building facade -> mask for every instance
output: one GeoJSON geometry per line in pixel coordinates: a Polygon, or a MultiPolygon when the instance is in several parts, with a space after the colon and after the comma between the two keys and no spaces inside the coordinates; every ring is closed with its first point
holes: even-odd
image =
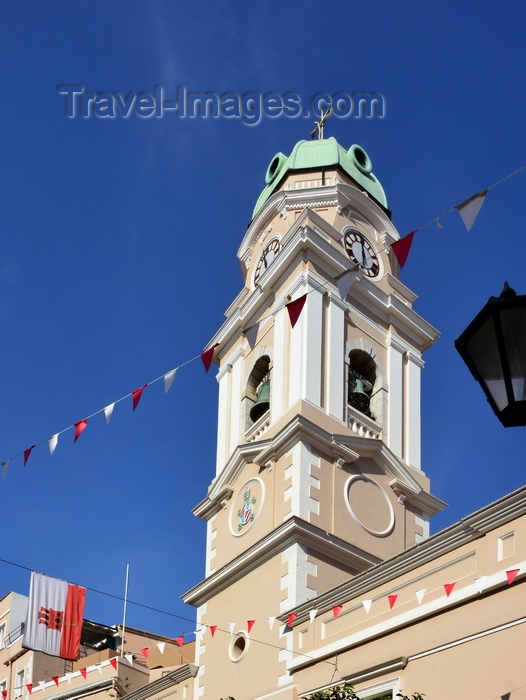
{"type": "Polygon", "coordinates": [[[420,459],[420,378],[425,350],[437,340],[438,332],[412,309],[416,297],[399,279],[398,261],[390,247],[400,238],[391,221],[385,195],[366,152],[356,144],[347,150],[331,139],[297,143],[289,157],[279,152],[269,163],[265,183],[238,253],[244,278],[243,288],[226,313],[226,320],[210,342],[218,368],[219,402],[216,475],[194,513],[207,522],[206,577],[182,598],[196,607],[202,631],[196,642],[195,700],[232,696],[239,700],[272,697],[294,699],[345,681],[353,682],[363,699],[419,690],[432,700],[447,693],[449,697],[526,698],[526,681],[520,681],[519,644],[525,607],[520,594],[526,554],[524,512],[525,494],[522,490],[429,539],[429,518],[446,505],[432,495],[420,459]],[[513,647],[502,663],[494,648],[513,647]],[[485,660],[484,672],[475,671],[479,659],[485,660]]]}
{"type": "Polygon", "coordinates": [[[197,669],[190,664],[194,656],[193,644],[185,645],[184,650],[180,649],[173,639],[129,627],[123,632],[121,625],[107,626],[87,620],[83,622],[79,659],[74,662],[22,647],[23,636],[28,604],[28,597],[10,591],[0,602],[0,689],[2,700],[74,700],[84,698],[95,700],[114,700],[148,686],[148,693],[155,695],[155,689],[176,684],[180,699],[190,698],[193,693],[193,678],[197,669]],[[167,676],[160,682],[160,676],[167,676]]]}

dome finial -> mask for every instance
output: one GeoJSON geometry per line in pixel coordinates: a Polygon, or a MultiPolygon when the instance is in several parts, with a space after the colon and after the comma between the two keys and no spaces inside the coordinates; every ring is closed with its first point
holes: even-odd
{"type": "Polygon", "coordinates": [[[312,131],[310,135],[313,140],[317,134],[319,140],[324,140],[324,125],[329,116],[333,113],[333,109],[331,106],[325,113],[322,109],[320,117],[320,121],[315,121],[316,128],[312,131]]]}

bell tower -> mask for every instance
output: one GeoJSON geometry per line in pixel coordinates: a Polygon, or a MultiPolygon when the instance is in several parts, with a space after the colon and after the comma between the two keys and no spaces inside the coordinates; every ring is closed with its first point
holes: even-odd
{"type": "Polygon", "coordinates": [[[299,142],[288,157],[279,152],[270,162],[265,176],[266,186],[256,202],[250,225],[238,251],[245,286],[226,312],[226,320],[211,341],[218,365],[219,403],[216,475],[194,513],[207,522],[206,577],[182,598],[198,608],[198,622],[218,627],[213,638],[207,626],[198,640],[196,699],[233,696],[238,700],[274,694],[295,698],[294,679],[287,669],[292,654],[287,616],[297,606],[428,536],[428,518],[446,505],[431,495],[420,462],[420,377],[423,353],[438,337],[438,332],[411,308],[417,297],[399,280],[398,265],[390,247],[400,236],[391,222],[384,190],[372,171],[371,159],[359,145],[345,150],[333,138],[299,142]]]}

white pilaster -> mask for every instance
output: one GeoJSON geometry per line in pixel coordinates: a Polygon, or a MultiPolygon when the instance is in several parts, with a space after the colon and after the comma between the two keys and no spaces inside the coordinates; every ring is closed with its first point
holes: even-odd
{"type": "Polygon", "coordinates": [[[326,405],[328,413],[338,419],[343,421],[345,417],[344,413],[345,369],[344,345],[345,341],[345,306],[334,293],[330,291],[327,318],[326,358],[326,405]]]}
{"type": "MultiPolygon", "coordinates": [[[[294,327],[290,329],[290,338],[288,364],[289,364],[289,385],[288,400],[284,406],[288,408],[298,401],[302,398],[302,380],[305,369],[305,362],[303,338],[306,328],[307,323],[306,319],[310,301],[308,296],[301,313],[294,327]]],[[[287,321],[289,321],[288,312],[284,312],[287,314],[287,321]]],[[[295,298],[301,296],[300,292],[295,298]]]]}
{"type": "Polygon", "coordinates": [[[285,397],[284,393],[286,380],[285,376],[286,370],[286,327],[285,323],[289,323],[287,310],[283,308],[274,316],[274,347],[273,364],[271,384],[271,423],[283,414],[285,406],[285,397]]]}
{"type": "Polygon", "coordinates": [[[424,364],[419,354],[409,351],[405,355],[406,363],[406,375],[405,382],[406,386],[405,397],[405,427],[406,431],[405,440],[405,459],[412,466],[421,470],[421,408],[420,404],[421,398],[421,371],[424,364]]]}
{"type": "MultiPolygon", "coordinates": [[[[302,362],[302,397],[317,406],[321,406],[322,368],[323,326],[323,294],[321,289],[310,289],[302,314],[304,318],[302,345],[302,354],[304,358],[302,362]]],[[[294,356],[291,356],[291,364],[294,360],[294,356]]]]}
{"type": "Polygon", "coordinates": [[[243,391],[242,383],[243,373],[243,362],[244,352],[241,347],[229,361],[232,368],[230,374],[230,393],[232,398],[230,402],[229,411],[229,439],[227,449],[227,458],[230,456],[240,442],[241,408],[241,403],[240,398],[243,391]]]}
{"type": "Polygon", "coordinates": [[[397,457],[403,458],[403,432],[404,412],[403,393],[404,389],[403,382],[403,354],[405,350],[405,346],[401,343],[397,337],[390,333],[387,342],[388,372],[389,391],[387,445],[397,457]]]}
{"type": "Polygon", "coordinates": [[[216,476],[220,473],[227,461],[227,438],[228,434],[227,423],[229,396],[229,376],[230,368],[227,366],[217,374],[217,379],[219,387],[218,396],[218,425],[217,440],[216,463],[216,476]]]}

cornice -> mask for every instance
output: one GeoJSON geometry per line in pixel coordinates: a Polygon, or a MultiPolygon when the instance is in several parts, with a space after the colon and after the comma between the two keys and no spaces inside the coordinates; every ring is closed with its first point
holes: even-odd
{"type": "Polygon", "coordinates": [[[159,678],[136,690],[124,696],[121,700],[144,700],[160,692],[180,683],[185,680],[196,677],[199,667],[193,664],[185,664],[172,671],[165,674],[159,678]]]}
{"type": "MultiPolygon", "coordinates": [[[[259,314],[275,302],[275,288],[282,284],[293,260],[301,253],[308,260],[311,256],[324,272],[324,277],[320,278],[327,290],[337,291],[334,279],[339,275],[348,270],[349,262],[344,249],[332,244],[338,237],[336,229],[310,209],[306,208],[282,238],[283,249],[273,265],[264,273],[257,288],[246,297],[242,306],[232,309],[232,313],[211,340],[209,346],[215,343],[223,344],[225,340],[234,341],[242,331],[256,321],[259,314]]],[[[393,293],[385,293],[373,281],[363,278],[359,284],[353,286],[351,302],[348,307],[352,313],[361,314],[353,305],[352,298],[365,309],[364,319],[371,323],[370,315],[377,315],[385,325],[391,324],[399,333],[404,333],[419,351],[426,349],[439,337],[438,331],[417,314],[407,302],[407,293],[402,294],[400,290],[405,289],[400,283],[393,293]]],[[[222,354],[221,348],[217,351],[222,354]]]]}
{"type": "MultiPolygon", "coordinates": [[[[455,592],[454,597],[450,598],[445,596],[400,613],[389,620],[373,624],[363,630],[356,632],[336,641],[328,643],[310,652],[302,658],[294,659],[288,667],[288,672],[293,673],[300,669],[313,665],[324,659],[332,657],[356,646],[391,633],[398,629],[444,612],[454,606],[458,606],[480,597],[480,591],[475,582],[455,592]]],[[[475,639],[518,624],[525,624],[526,617],[519,617],[492,628],[487,628],[467,637],[455,640],[448,644],[426,650],[409,658],[411,660],[434,653],[440,649],[451,648],[468,640],[475,639]]],[[[509,585],[506,580],[505,568],[498,572],[487,577],[484,591],[485,595],[509,585]]],[[[524,570],[526,561],[516,562],[516,568],[524,570]]],[[[287,615],[281,615],[277,618],[281,621],[287,619],[287,615]]]]}
{"type": "Polygon", "coordinates": [[[79,698],[88,695],[92,695],[106,689],[112,689],[119,683],[119,679],[116,677],[109,677],[90,683],[81,686],[73,689],[68,689],[67,691],[49,696],[49,700],[63,700],[79,698]]]}
{"type": "Polygon", "coordinates": [[[268,440],[253,442],[238,445],[220,474],[212,483],[209,488],[207,496],[192,510],[193,514],[205,520],[209,519],[224,507],[224,502],[230,499],[234,489],[229,485],[234,482],[238,475],[246,464],[254,463],[261,451],[268,444],[268,440]]]}
{"type": "Polygon", "coordinates": [[[387,271],[386,276],[388,282],[393,289],[408,305],[412,305],[419,297],[407,287],[397,278],[393,275],[387,271]]]}
{"type": "Polygon", "coordinates": [[[345,199],[347,205],[361,214],[378,233],[382,237],[387,233],[392,238],[393,242],[400,237],[398,232],[386,213],[364,192],[347,183],[341,182],[339,192],[340,196],[345,199]]]}
{"type": "MultiPolygon", "coordinates": [[[[368,592],[393,580],[435,559],[477,539],[487,532],[526,514],[526,486],[482,509],[462,519],[453,525],[389,559],[382,562],[342,584],[294,609],[298,615],[297,624],[307,620],[311,609],[316,608],[319,614],[323,614],[344,601],[367,596],[368,592]]],[[[284,612],[278,619],[286,621],[288,612],[284,612]]]]}
{"type": "Polygon", "coordinates": [[[335,458],[341,457],[346,462],[352,463],[358,459],[360,454],[337,440],[335,435],[327,432],[300,414],[296,414],[279,432],[274,438],[270,439],[254,461],[262,467],[270,461],[275,461],[300,441],[304,442],[335,458]]]}
{"type": "Polygon", "coordinates": [[[446,503],[429,493],[421,489],[416,492],[398,479],[393,479],[389,484],[401,502],[408,502],[426,514],[430,516],[434,515],[442,511],[447,505],[446,503]]]}
{"type": "Polygon", "coordinates": [[[246,464],[252,463],[264,468],[291,450],[298,442],[302,442],[343,464],[352,464],[361,456],[371,458],[390,478],[391,487],[397,495],[423,512],[430,515],[441,511],[446,505],[443,501],[424,491],[422,487],[412,475],[409,469],[385,444],[382,440],[362,437],[351,432],[344,434],[329,433],[298,411],[274,436],[261,441],[248,443],[238,446],[217,479],[213,482],[205,499],[198,504],[192,512],[199,517],[207,520],[220,510],[231,496],[233,489],[232,485],[246,464]]]}
{"type": "Polygon", "coordinates": [[[362,571],[378,563],[379,559],[367,553],[297,517],[293,516],[234,559],[181,596],[183,601],[196,607],[205,603],[209,598],[228,587],[274,556],[283,552],[288,546],[299,543],[357,570],[362,571]]]}
{"type": "Polygon", "coordinates": [[[208,520],[227,505],[226,504],[233,494],[233,488],[229,486],[225,486],[214,494],[213,498],[206,496],[192,511],[193,514],[201,519],[208,520]]]}

